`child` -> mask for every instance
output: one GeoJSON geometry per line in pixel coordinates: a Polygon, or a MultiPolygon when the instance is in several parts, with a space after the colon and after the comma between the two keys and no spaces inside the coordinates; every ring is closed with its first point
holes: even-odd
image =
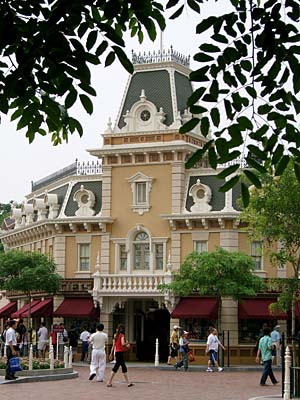
{"type": "Polygon", "coordinates": [[[219,345],[221,346],[224,351],[226,349],[225,348],[219,340],[217,336],[217,331],[215,328],[211,328],[210,332],[211,332],[209,336],[208,337],[207,342],[206,353],[209,354],[210,358],[209,357],[207,372],[213,372],[213,370],[211,367],[217,366],[219,372],[225,371],[224,370],[224,368],[220,367],[218,361],[218,349],[219,345]]]}

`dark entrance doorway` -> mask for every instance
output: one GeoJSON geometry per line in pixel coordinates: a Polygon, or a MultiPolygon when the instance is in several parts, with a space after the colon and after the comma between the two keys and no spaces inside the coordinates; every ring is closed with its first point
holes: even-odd
{"type": "Polygon", "coordinates": [[[143,340],[139,340],[137,337],[137,357],[139,361],[150,361],[154,362],[155,356],[155,347],[156,339],[160,340],[159,341],[159,354],[160,362],[167,361],[169,348],[170,315],[166,309],[156,309],[158,310],[150,311],[146,312],[144,316],[144,331],[143,340]]]}

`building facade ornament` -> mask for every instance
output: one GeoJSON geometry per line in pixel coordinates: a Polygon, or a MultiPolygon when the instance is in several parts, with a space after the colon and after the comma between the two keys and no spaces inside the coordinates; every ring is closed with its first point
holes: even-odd
{"type": "Polygon", "coordinates": [[[210,187],[200,182],[200,179],[197,179],[197,182],[190,188],[189,192],[189,196],[192,196],[193,198],[194,205],[191,206],[191,212],[196,213],[200,213],[207,212],[211,211],[212,207],[209,203],[210,203],[212,197],[212,193],[210,187]]]}
{"type": "Polygon", "coordinates": [[[75,213],[75,215],[80,217],[93,216],[95,213],[94,207],[95,203],[95,197],[94,193],[90,190],[85,189],[84,185],[81,185],[79,190],[74,193],[73,200],[77,203],[79,208],[78,209],[75,213]]]}

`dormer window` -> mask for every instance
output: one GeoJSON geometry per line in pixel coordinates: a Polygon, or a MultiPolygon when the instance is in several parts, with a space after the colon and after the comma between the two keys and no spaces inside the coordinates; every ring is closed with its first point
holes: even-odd
{"type": "Polygon", "coordinates": [[[133,203],[131,207],[133,211],[138,213],[138,214],[142,215],[150,210],[150,193],[152,188],[152,184],[153,178],[145,175],[141,173],[138,173],[127,180],[131,185],[132,192],[133,196],[133,203]]]}

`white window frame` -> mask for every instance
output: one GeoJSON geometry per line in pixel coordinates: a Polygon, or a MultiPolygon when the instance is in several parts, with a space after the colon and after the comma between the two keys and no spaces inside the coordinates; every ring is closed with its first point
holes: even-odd
{"type": "Polygon", "coordinates": [[[150,203],[150,193],[152,189],[152,186],[153,178],[145,175],[139,172],[138,173],[127,179],[127,181],[131,184],[131,188],[133,197],[132,198],[132,204],[131,206],[132,210],[142,216],[145,212],[149,212],[150,208],[151,208],[150,203]],[[139,184],[141,184],[145,185],[145,197],[144,201],[140,201],[138,193],[138,187],[142,185],[139,184]]]}
{"type": "Polygon", "coordinates": [[[86,273],[90,272],[91,266],[91,248],[90,243],[79,243],[78,246],[78,272],[85,273],[86,273]],[[82,258],[87,259],[88,259],[88,269],[82,269],[82,266],[81,262],[82,258]],[[83,246],[88,249],[88,256],[81,256],[81,251],[83,247],[83,246]]]}
{"type": "Polygon", "coordinates": [[[194,243],[194,251],[199,252],[197,253],[207,252],[208,250],[208,241],[206,240],[195,240],[194,243]],[[200,249],[198,248],[198,244],[200,245],[200,249]]]}
{"type": "Polygon", "coordinates": [[[133,239],[132,244],[133,253],[132,251],[133,258],[132,256],[133,263],[132,268],[133,266],[133,271],[150,271],[151,265],[151,253],[150,238],[147,232],[143,231],[141,231],[136,233],[133,239]],[[136,246],[141,246],[141,267],[139,268],[136,267],[136,246]],[[141,234],[147,235],[147,240],[137,240],[137,237],[143,235],[141,234]],[[145,268],[147,257],[148,259],[148,268],[145,268]],[[148,250],[146,250],[146,246],[148,246],[148,250]]]}
{"type": "Polygon", "coordinates": [[[250,255],[253,259],[255,263],[255,271],[263,271],[263,245],[262,241],[256,240],[250,242],[250,255]],[[260,261],[260,268],[256,268],[258,258],[260,261]]]}

